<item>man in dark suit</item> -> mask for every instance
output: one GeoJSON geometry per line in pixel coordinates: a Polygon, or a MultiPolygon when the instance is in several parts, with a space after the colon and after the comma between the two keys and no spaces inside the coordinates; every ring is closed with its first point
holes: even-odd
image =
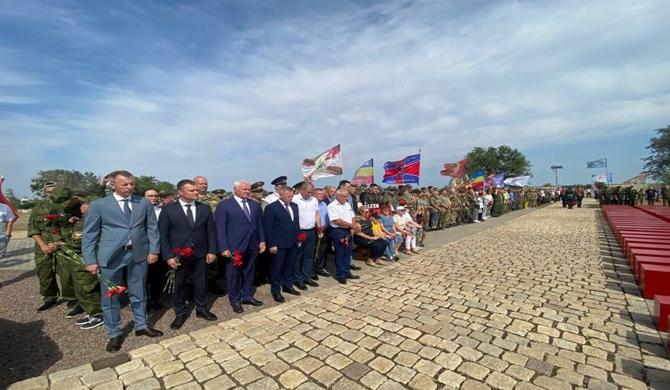
{"type": "Polygon", "coordinates": [[[265,232],[269,251],[272,255],[271,264],[271,292],[274,300],[280,303],[286,301],[279,290],[281,286],[284,292],[295,295],[301,295],[292,287],[293,281],[293,273],[297,251],[297,237],[299,233],[299,210],[297,205],[292,203],[293,191],[290,187],[282,187],[279,192],[280,199],[270,204],[265,208],[263,218],[265,232]]]}
{"type": "MultiPolygon", "coordinates": [[[[139,336],[160,337],[163,333],[150,327],[147,320],[146,307],[146,281],[149,264],[155,263],[158,259],[160,237],[155,214],[153,208],[147,199],[133,194],[135,182],[132,174],[127,171],[116,171],[109,174],[113,190],[112,194],[92,202],[84,221],[82,241],[82,254],[86,271],[95,274],[99,272],[108,280],[119,286],[125,273],[133,315],[135,334],[139,336]]],[[[110,337],[106,349],[110,352],[118,351],[122,344],[122,329],[118,296],[107,297],[106,284],[101,282],[103,312],[105,327],[110,337]]]]}
{"type": "Polygon", "coordinates": [[[215,216],[215,222],[219,249],[222,256],[227,258],[226,271],[228,282],[228,291],[229,300],[233,309],[237,313],[243,313],[242,303],[260,307],[263,303],[253,297],[253,282],[256,256],[266,250],[265,235],[262,222],[262,210],[259,204],[249,200],[251,189],[249,182],[242,180],[237,180],[233,186],[234,197],[220,201],[216,209],[215,216]],[[235,258],[236,252],[241,258],[241,265],[235,258]]]}
{"type": "Polygon", "coordinates": [[[177,186],[179,200],[164,207],[161,212],[158,223],[161,239],[161,254],[169,267],[176,270],[175,286],[172,295],[172,303],[176,316],[171,325],[172,330],[180,329],[188,317],[188,309],[186,303],[186,280],[190,275],[193,283],[196,316],[212,322],[218,318],[207,309],[206,265],[216,261],[217,246],[214,219],[209,206],[196,201],[199,197],[199,190],[194,181],[186,179],[179,182],[177,186]],[[192,256],[178,259],[175,248],[192,248],[192,256]]]}

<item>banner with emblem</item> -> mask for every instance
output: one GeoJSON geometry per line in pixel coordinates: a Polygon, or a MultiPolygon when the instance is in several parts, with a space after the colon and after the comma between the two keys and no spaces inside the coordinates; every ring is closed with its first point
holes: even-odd
{"type": "Polygon", "coordinates": [[[642,184],[646,184],[646,181],[647,175],[643,173],[640,174],[624,181],[623,182],[622,184],[633,185],[637,184],[638,185],[642,184]]]}
{"type": "Polygon", "coordinates": [[[351,181],[351,184],[358,185],[365,184],[369,185],[374,183],[374,166],[373,159],[370,159],[357,169],[351,181]]]}
{"type": "Polygon", "coordinates": [[[397,161],[389,161],[385,163],[383,167],[385,171],[383,179],[383,183],[392,184],[411,184],[409,183],[419,184],[420,172],[420,154],[416,154],[408,156],[401,160],[397,161]]]}
{"type": "Polygon", "coordinates": [[[302,173],[305,180],[316,180],[320,178],[336,176],[342,175],[343,172],[342,167],[343,166],[340,145],[337,145],[312,158],[307,158],[303,160],[301,168],[302,173]]]}
{"type": "Polygon", "coordinates": [[[444,163],[444,169],[439,173],[443,176],[450,176],[454,178],[462,178],[465,173],[467,163],[468,159],[464,159],[454,163],[444,163]]]}

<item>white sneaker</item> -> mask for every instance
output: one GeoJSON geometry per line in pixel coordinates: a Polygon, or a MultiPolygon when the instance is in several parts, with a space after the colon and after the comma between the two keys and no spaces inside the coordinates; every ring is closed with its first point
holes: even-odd
{"type": "Polygon", "coordinates": [[[88,330],[93,329],[100,326],[104,324],[104,319],[100,316],[90,316],[90,321],[85,324],[81,326],[81,329],[88,330]]]}

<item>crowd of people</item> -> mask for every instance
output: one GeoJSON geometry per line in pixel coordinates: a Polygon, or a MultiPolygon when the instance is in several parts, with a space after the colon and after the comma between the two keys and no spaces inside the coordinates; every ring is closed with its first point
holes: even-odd
{"type": "Polygon", "coordinates": [[[670,193],[666,185],[657,187],[653,186],[647,186],[647,188],[641,188],[633,186],[621,187],[623,186],[608,187],[597,191],[597,198],[600,204],[609,204],[628,205],[632,206],[645,204],[650,205],[660,204],[667,207],[670,203],[670,193]]]}
{"type": "Polygon", "coordinates": [[[94,200],[75,194],[57,183],[47,183],[44,188],[46,198],[34,207],[30,217],[28,234],[35,242],[35,263],[43,304],[36,310],[45,312],[64,299],[70,309],[66,316],[85,330],[104,325],[109,337],[107,351],[119,351],[122,343],[122,326],[120,318],[120,296],[127,297],[132,310],[136,336],[160,337],[163,333],[150,327],[147,312],[163,309],[162,296],[168,293],[175,316],[170,328],[179,330],[189,317],[188,301],[195,305],[195,316],[211,322],[218,318],[207,306],[207,293],[226,294],[234,312],[243,313],[243,305],[263,306],[254,296],[257,285],[269,283],[273,299],[279,303],[286,301],[283,294],[298,295],[309,288],[319,288],[319,277],[333,277],[341,284],[360,277],[351,271],[361,270],[352,260],[361,257],[369,267],[377,267],[420,252],[426,239],[426,232],[466,223],[479,223],[513,210],[536,206],[553,200],[552,191],[526,188],[477,191],[471,189],[395,186],[383,189],[376,184],[356,186],[343,179],[338,186],[315,187],[314,183],[304,181],[290,187],[284,175],[273,180],[274,192],[265,192],[263,182],[236,181],[230,194],[222,190],[210,192],[207,179],[203,176],[181,180],[176,187],[177,196],[148,188],[142,195],[135,194],[134,176],[128,171],[115,171],[106,177],[108,195],[94,200]],[[326,265],[333,254],[335,267],[326,265]]]}

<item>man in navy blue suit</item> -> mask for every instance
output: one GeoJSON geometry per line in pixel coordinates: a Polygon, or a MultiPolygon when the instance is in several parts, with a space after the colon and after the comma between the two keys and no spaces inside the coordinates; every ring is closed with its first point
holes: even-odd
{"type": "Polygon", "coordinates": [[[191,180],[186,179],[180,181],[177,185],[179,200],[164,207],[160,215],[158,224],[160,233],[161,254],[169,267],[176,270],[176,277],[174,289],[172,296],[172,303],[175,313],[175,318],[170,327],[174,330],[180,329],[188,317],[188,308],[186,302],[186,280],[190,276],[192,280],[194,289],[194,299],[196,307],[196,316],[212,322],[218,318],[207,307],[206,267],[217,260],[217,243],[214,219],[209,205],[195,201],[199,198],[199,187],[191,180]],[[187,258],[178,259],[175,248],[192,248],[192,255],[187,258]]]}
{"type": "Polygon", "coordinates": [[[251,188],[249,181],[239,180],[233,184],[234,197],[223,200],[217,205],[215,215],[215,222],[217,233],[218,246],[222,256],[227,258],[226,269],[228,284],[228,296],[233,310],[237,313],[243,313],[242,303],[260,307],[263,303],[253,297],[253,284],[256,256],[266,250],[265,235],[262,222],[262,209],[258,203],[250,200],[251,188]],[[241,264],[234,259],[237,253],[241,258],[241,264]]]}
{"type": "Polygon", "coordinates": [[[292,287],[294,266],[297,253],[297,237],[299,233],[299,210],[297,205],[292,202],[293,190],[289,187],[282,187],[279,192],[279,199],[265,207],[263,219],[268,248],[272,255],[271,264],[271,292],[274,300],[281,303],[285,301],[280,291],[280,286],[286,294],[301,295],[292,287]]]}

